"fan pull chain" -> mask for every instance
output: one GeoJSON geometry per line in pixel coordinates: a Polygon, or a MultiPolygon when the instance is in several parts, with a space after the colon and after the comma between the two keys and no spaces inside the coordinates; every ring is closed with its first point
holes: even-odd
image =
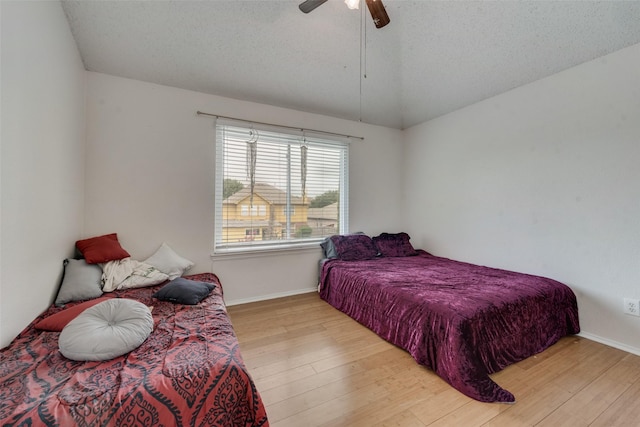
{"type": "Polygon", "coordinates": [[[366,68],[367,70],[366,55],[366,29],[365,12],[365,8],[361,8],[360,31],[360,67],[359,78],[360,82],[359,87],[359,121],[362,122],[362,113],[363,83],[363,79],[367,79],[367,75],[366,68]]]}

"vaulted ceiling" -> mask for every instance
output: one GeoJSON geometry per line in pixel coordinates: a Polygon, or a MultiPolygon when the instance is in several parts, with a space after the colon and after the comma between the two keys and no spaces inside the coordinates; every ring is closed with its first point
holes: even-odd
{"type": "Polygon", "coordinates": [[[63,1],[62,5],[87,70],[239,99],[403,129],[640,42],[640,1],[415,1],[383,0],[392,23],[376,30],[363,0],[361,10],[349,10],[342,0],[330,0],[309,14],[303,14],[297,7],[302,0],[206,1],[63,1]]]}

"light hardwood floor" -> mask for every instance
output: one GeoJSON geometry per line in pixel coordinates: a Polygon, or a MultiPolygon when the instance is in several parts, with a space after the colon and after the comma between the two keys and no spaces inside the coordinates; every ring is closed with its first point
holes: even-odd
{"type": "Polygon", "coordinates": [[[430,371],[420,366],[404,351],[386,342],[370,331],[323,301],[314,293],[229,307],[229,313],[239,340],[244,360],[264,401],[272,427],[349,426],[466,426],[640,426],[640,357],[579,337],[566,337],[544,352],[511,366],[491,377],[516,396],[516,404],[480,403],[461,394],[430,371]]]}

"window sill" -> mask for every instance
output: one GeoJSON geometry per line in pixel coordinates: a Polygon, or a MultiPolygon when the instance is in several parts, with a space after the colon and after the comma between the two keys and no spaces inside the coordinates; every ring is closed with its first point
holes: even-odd
{"type": "Polygon", "coordinates": [[[319,251],[321,251],[320,242],[308,242],[310,243],[305,243],[283,246],[276,245],[272,246],[265,246],[257,248],[248,249],[244,248],[219,249],[210,254],[211,260],[238,259],[273,256],[287,254],[299,253],[303,252],[308,253],[319,251]]]}

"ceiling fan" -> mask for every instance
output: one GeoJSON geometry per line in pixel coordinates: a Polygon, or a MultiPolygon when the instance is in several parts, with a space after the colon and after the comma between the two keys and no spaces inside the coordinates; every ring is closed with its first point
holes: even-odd
{"type": "MultiPolygon", "coordinates": [[[[382,5],[382,0],[366,0],[366,3],[373,19],[376,28],[381,28],[388,24],[390,20],[383,4],[382,5]]],[[[299,6],[300,10],[305,13],[309,13],[329,0],[304,0],[299,6]]],[[[345,0],[345,1],[350,9],[358,8],[359,0],[345,0]]]]}

